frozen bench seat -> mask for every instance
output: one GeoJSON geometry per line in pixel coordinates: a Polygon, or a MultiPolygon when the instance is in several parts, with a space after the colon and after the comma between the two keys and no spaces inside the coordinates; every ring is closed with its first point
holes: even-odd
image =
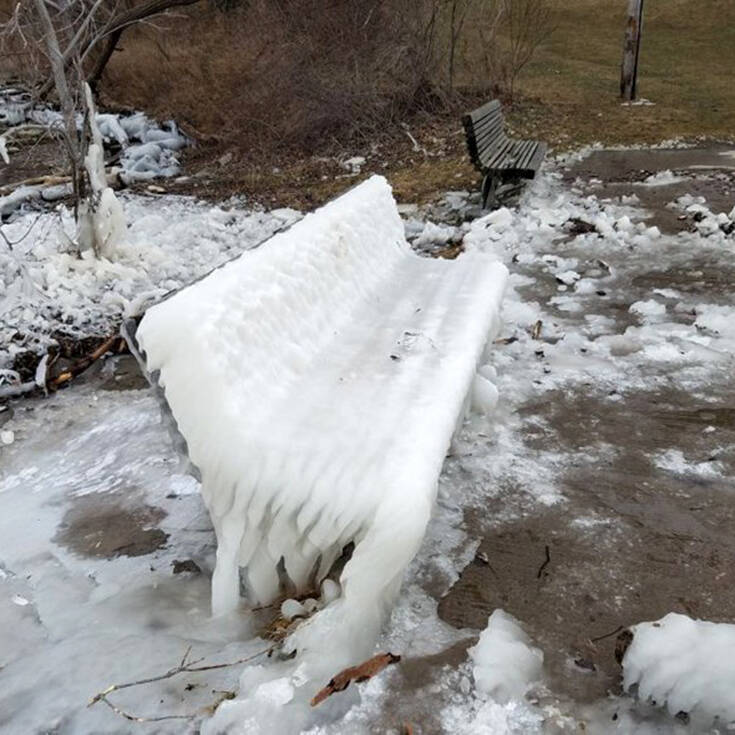
{"type": "MultiPolygon", "coordinates": [[[[443,461],[489,341],[495,332],[507,270],[482,252],[467,252],[454,261],[418,257],[408,246],[389,184],[377,175],[305,218],[291,228],[147,310],[135,335],[150,373],[157,381],[202,479],[202,492],[216,531],[218,545],[212,592],[213,613],[223,614],[239,606],[241,574],[251,602],[263,604],[278,598],[286,572],[290,593],[306,591],[323,577],[350,541],[356,547],[341,576],[342,597],[318,614],[341,628],[351,623],[369,651],[386,609],[420,543],[429,520],[443,461]]],[[[312,638],[320,627],[311,623],[303,629],[312,638]]],[[[333,636],[327,646],[339,646],[333,636]]]]}

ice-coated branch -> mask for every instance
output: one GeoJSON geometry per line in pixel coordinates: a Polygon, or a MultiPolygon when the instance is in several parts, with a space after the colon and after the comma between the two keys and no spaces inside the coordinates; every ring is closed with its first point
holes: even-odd
{"type": "Polygon", "coordinates": [[[254,654],[230,662],[198,666],[205,658],[190,660],[191,646],[185,652],[180,663],[162,674],[125,683],[111,685],[91,698],[86,706],[91,707],[101,701],[118,715],[130,721],[142,723],[178,719],[186,720],[195,718],[201,714],[200,712],[178,715],[144,716],[132,714],[122,709],[109,700],[109,695],[117,691],[133,687],[145,685],[172,678],[182,673],[195,673],[226,668],[250,662],[266,655],[270,655],[279,645],[275,644],[254,654]]]}

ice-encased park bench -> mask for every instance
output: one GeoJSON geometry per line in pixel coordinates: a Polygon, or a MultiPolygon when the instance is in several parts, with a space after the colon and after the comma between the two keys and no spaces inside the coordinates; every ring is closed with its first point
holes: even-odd
{"type": "Polygon", "coordinates": [[[347,662],[369,652],[406,567],[417,551],[432,511],[440,471],[456,427],[461,424],[471,399],[492,401],[494,387],[478,373],[497,328],[507,270],[490,256],[476,251],[465,253],[453,261],[420,257],[411,250],[388,183],[376,175],[303,219],[289,229],[145,311],[134,338],[149,375],[163,389],[166,402],[201,479],[201,490],[216,532],[218,547],[212,586],[213,614],[232,612],[240,603],[241,578],[251,603],[264,605],[278,599],[285,574],[293,596],[317,585],[351,541],[355,550],[340,575],[341,595],[294,635],[293,647],[347,662]]]}

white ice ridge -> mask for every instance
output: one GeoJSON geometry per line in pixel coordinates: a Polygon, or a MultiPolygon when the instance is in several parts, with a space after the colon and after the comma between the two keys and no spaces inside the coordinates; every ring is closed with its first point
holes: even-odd
{"type": "Polygon", "coordinates": [[[452,261],[420,257],[410,250],[389,184],[376,175],[273,238],[147,311],[136,333],[150,372],[160,371],[158,379],[193,463],[201,471],[202,491],[216,531],[218,546],[212,589],[213,614],[224,614],[239,606],[241,568],[250,602],[264,604],[277,599],[282,590],[281,560],[287,577],[285,593],[304,592],[324,577],[349,541],[356,545],[341,575],[342,595],[297,632],[298,648],[325,654],[353,640],[346,661],[370,651],[384,615],[425,532],[436,493],[438,477],[453,434],[472,396],[494,395],[489,378],[477,374],[496,329],[508,270],[491,256],[476,251],[452,261]],[[477,390],[476,382],[488,383],[488,390],[477,390]]]}
{"type": "Polygon", "coordinates": [[[670,714],[687,713],[694,719],[706,722],[718,719],[722,725],[735,721],[735,625],[695,620],[681,614],[670,613],[658,621],[641,623],[632,627],[633,639],[623,658],[624,686],[627,691],[635,684],[638,688],[638,697],[644,701],[650,700],[661,706],[666,706],[670,714]]]}

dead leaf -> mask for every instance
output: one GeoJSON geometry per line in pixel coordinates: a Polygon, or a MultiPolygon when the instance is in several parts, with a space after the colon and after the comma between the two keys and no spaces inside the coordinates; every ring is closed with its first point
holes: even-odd
{"type": "Polygon", "coordinates": [[[353,680],[358,683],[370,679],[389,665],[399,662],[402,657],[389,653],[379,654],[356,666],[345,669],[333,677],[326,686],[317,693],[311,700],[311,706],[316,706],[334,693],[345,690],[353,680]]]}
{"type": "Polygon", "coordinates": [[[537,320],[532,329],[531,335],[533,340],[538,340],[540,337],[542,326],[542,320],[537,320]]]}

